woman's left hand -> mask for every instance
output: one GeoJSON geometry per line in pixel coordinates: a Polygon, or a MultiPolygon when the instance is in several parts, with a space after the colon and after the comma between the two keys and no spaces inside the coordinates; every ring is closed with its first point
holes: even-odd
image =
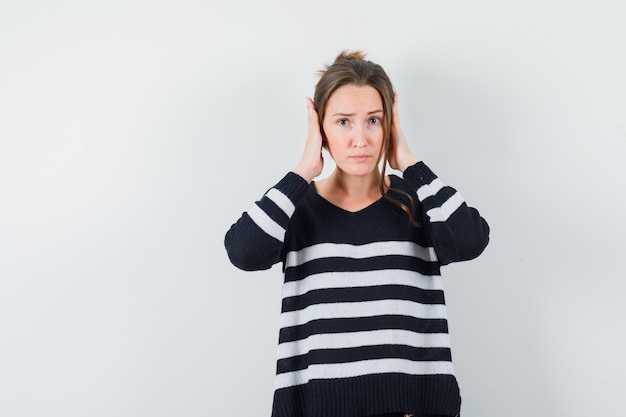
{"type": "Polygon", "coordinates": [[[394,169],[402,172],[419,161],[419,159],[414,155],[410,149],[404,133],[401,128],[398,109],[398,94],[396,91],[395,95],[392,115],[391,136],[391,145],[388,157],[389,166],[394,169]]]}

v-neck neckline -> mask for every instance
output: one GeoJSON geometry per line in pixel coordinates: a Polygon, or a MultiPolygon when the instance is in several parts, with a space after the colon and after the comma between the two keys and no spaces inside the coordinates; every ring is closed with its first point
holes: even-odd
{"type": "MultiPolygon", "coordinates": [[[[355,211],[351,211],[341,207],[331,202],[320,194],[319,193],[316,186],[315,181],[312,181],[311,185],[313,189],[315,196],[327,205],[337,210],[350,215],[356,215],[365,211],[373,207],[378,205],[385,197],[381,196],[366,206],[360,209],[355,211]]],[[[390,186],[393,185],[393,175],[389,175],[390,186]]]]}

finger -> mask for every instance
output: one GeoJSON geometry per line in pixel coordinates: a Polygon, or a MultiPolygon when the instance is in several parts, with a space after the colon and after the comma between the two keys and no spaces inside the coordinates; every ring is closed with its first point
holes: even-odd
{"type": "Polygon", "coordinates": [[[308,111],[312,113],[317,114],[317,112],[315,108],[315,105],[311,98],[307,97],[306,99],[306,103],[308,111]]]}
{"type": "Polygon", "coordinates": [[[314,104],[310,98],[307,98],[307,103],[306,101],[307,107],[309,126],[310,128],[314,128],[319,125],[318,116],[317,112],[315,108],[314,104]]]}
{"type": "Polygon", "coordinates": [[[394,97],[393,110],[393,114],[394,118],[397,118],[398,116],[398,108],[399,96],[397,92],[394,92],[394,97]]]}

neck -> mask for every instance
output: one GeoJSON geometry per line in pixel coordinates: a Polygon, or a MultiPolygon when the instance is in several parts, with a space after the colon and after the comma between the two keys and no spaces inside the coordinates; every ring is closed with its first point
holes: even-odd
{"type": "Polygon", "coordinates": [[[379,184],[381,175],[377,170],[368,175],[360,176],[348,175],[336,168],[329,179],[336,190],[348,196],[357,198],[380,197],[380,188],[379,184]]]}
{"type": "MultiPolygon", "coordinates": [[[[333,204],[347,211],[355,212],[368,206],[382,197],[379,184],[381,173],[377,171],[364,176],[356,176],[348,175],[336,168],[335,171],[328,177],[315,184],[317,193],[333,204]]],[[[389,181],[387,177],[385,185],[389,186],[389,181]]]]}

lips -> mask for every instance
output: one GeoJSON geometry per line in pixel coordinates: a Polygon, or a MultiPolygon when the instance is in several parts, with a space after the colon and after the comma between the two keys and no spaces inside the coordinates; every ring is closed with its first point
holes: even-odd
{"type": "Polygon", "coordinates": [[[351,159],[357,162],[362,162],[367,160],[367,159],[371,156],[362,154],[364,155],[359,154],[361,155],[353,155],[349,157],[351,159]]]}

